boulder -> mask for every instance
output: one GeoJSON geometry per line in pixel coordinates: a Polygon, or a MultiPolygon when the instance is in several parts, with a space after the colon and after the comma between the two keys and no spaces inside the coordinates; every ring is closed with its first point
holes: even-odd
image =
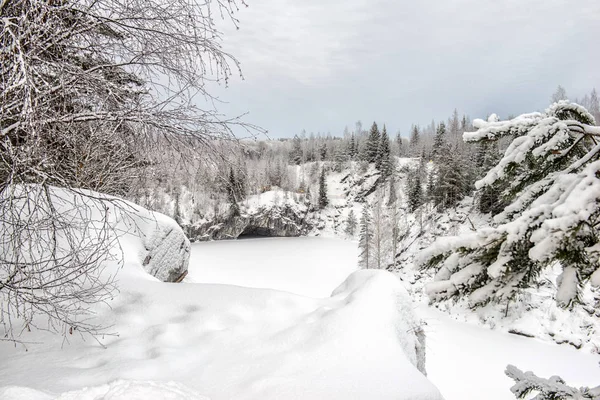
{"type": "Polygon", "coordinates": [[[190,242],[181,228],[175,224],[163,225],[157,224],[156,228],[151,234],[146,237],[144,244],[146,251],[144,255],[142,264],[146,272],[160,280],[166,282],[180,282],[187,273],[190,254],[190,242]]]}

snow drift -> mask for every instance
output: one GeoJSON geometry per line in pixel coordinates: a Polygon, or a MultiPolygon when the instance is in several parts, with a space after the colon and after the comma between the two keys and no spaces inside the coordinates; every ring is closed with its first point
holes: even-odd
{"type": "MultiPolygon", "coordinates": [[[[73,342],[61,350],[54,346],[33,346],[27,351],[0,343],[0,385],[30,386],[55,398],[61,393],[80,389],[84,386],[99,386],[116,380],[153,381],[176,381],[212,399],[442,399],[441,395],[423,374],[425,349],[419,321],[413,314],[411,302],[401,284],[392,274],[381,271],[359,271],[352,274],[328,299],[314,299],[277,291],[211,284],[165,284],[145,276],[142,270],[129,263],[125,268],[127,272],[121,281],[121,294],[99,318],[112,322],[119,336],[104,337],[105,348],[94,342],[73,342]]],[[[30,339],[49,343],[57,338],[35,331],[30,339]]]]}

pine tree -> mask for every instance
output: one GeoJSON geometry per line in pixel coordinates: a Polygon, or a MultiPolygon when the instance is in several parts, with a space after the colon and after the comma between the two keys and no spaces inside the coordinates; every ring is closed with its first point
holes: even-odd
{"type": "Polygon", "coordinates": [[[446,144],[446,127],[444,122],[440,122],[437,129],[432,149],[432,158],[434,161],[438,161],[442,151],[445,150],[446,144]]]}
{"type": "Polygon", "coordinates": [[[292,149],[290,153],[290,162],[296,165],[300,165],[302,163],[303,155],[302,146],[302,142],[300,138],[296,135],[295,135],[292,142],[292,149]]]}
{"type": "Polygon", "coordinates": [[[326,161],[327,156],[328,152],[327,146],[326,142],[323,142],[319,148],[319,153],[321,162],[322,161],[326,161]]]}
{"type": "Polygon", "coordinates": [[[378,159],[379,153],[379,149],[381,137],[377,124],[374,122],[369,133],[369,136],[367,140],[366,147],[365,151],[366,161],[370,163],[376,163],[378,159]]]}
{"type": "Polygon", "coordinates": [[[457,109],[454,109],[453,114],[449,122],[449,129],[451,137],[453,141],[460,140],[461,140],[460,135],[460,125],[458,113],[457,109]]]}
{"type": "Polygon", "coordinates": [[[469,294],[471,306],[480,306],[491,301],[510,301],[520,288],[537,285],[541,270],[551,265],[560,265],[562,272],[557,281],[556,300],[559,306],[568,307],[579,300],[579,288],[589,280],[593,286],[600,286],[600,254],[597,250],[600,240],[596,228],[600,222],[600,148],[597,144],[598,127],[590,126],[594,119],[582,106],[565,101],[552,104],[544,113],[525,114],[508,121],[473,121],[477,131],[465,135],[465,139],[473,142],[498,139],[502,137],[515,137],[502,159],[475,186],[480,190],[486,187],[504,188],[500,196],[509,206],[496,216],[494,226],[472,233],[452,238],[439,238],[422,256],[425,267],[437,267],[440,271],[435,281],[425,289],[433,301],[469,294]]]}
{"type": "Polygon", "coordinates": [[[436,192],[438,177],[438,169],[436,165],[430,172],[426,178],[427,179],[425,193],[425,198],[427,202],[432,202],[435,206],[436,198],[436,192]]]}
{"type": "MultiPolygon", "coordinates": [[[[477,193],[477,203],[479,211],[484,214],[490,213],[495,215],[501,212],[507,204],[502,201],[501,194],[507,186],[499,185],[487,186],[480,189],[477,193]]],[[[478,178],[483,178],[487,172],[493,168],[501,159],[501,155],[498,149],[498,145],[496,141],[491,142],[483,141],[479,143],[479,150],[477,160],[478,178]]]]}
{"type": "Polygon", "coordinates": [[[319,199],[318,203],[320,208],[322,209],[326,207],[329,203],[327,195],[327,190],[325,176],[325,172],[322,168],[321,173],[321,174],[319,178],[319,199]]]}
{"type": "Polygon", "coordinates": [[[340,144],[336,146],[334,153],[334,160],[335,162],[334,169],[336,172],[340,172],[343,170],[344,164],[348,159],[347,153],[344,149],[342,144],[340,144]]]}
{"type": "Polygon", "coordinates": [[[359,249],[359,265],[366,269],[370,268],[372,255],[370,254],[372,245],[373,234],[371,229],[372,227],[372,221],[368,204],[365,202],[362,213],[360,222],[359,243],[358,245],[359,249]]]}
{"type": "Polygon", "coordinates": [[[418,208],[424,203],[424,195],[422,185],[424,174],[424,167],[422,159],[420,163],[416,169],[412,170],[408,177],[407,184],[408,205],[410,212],[414,212],[418,208]]]}
{"type": "Polygon", "coordinates": [[[233,168],[230,168],[230,172],[227,185],[228,202],[230,203],[230,214],[233,218],[240,215],[240,209],[237,201],[236,194],[237,181],[234,172],[233,168]]]}
{"type": "Polygon", "coordinates": [[[355,136],[356,135],[352,134],[349,141],[347,151],[348,158],[351,160],[355,160],[357,153],[357,145],[356,141],[355,136]]]}
{"type": "Polygon", "coordinates": [[[436,167],[436,178],[434,187],[432,188],[434,204],[441,207],[443,209],[455,206],[464,196],[467,188],[466,183],[465,171],[462,165],[462,158],[460,153],[457,148],[452,149],[449,144],[443,144],[444,147],[439,150],[441,150],[436,167]]]}
{"type": "Polygon", "coordinates": [[[354,237],[355,232],[357,223],[357,221],[353,210],[351,209],[349,213],[347,218],[346,225],[345,233],[350,237],[354,237]]]}
{"type": "Polygon", "coordinates": [[[506,367],[505,374],[516,382],[510,389],[517,399],[530,399],[532,393],[536,393],[534,399],[539,400],[600,400],[600,385],[594,388],[582,387],[578,389],[567,385],[565,381],[559,376],[553,376],[547,379],[538,377],[532,371],[524,372],[511,364],[506,367]]]}
{"type": "Polygon", "coordinates": [[[470,126],[470,122],[468,116],[463,114],[462,120],[461,121],[461,125],[460,129],[463,133],[469,131],[470,129],[469,124],[470,126]]]}
{"type": "Polygon", "coordinates": [[[381,135],[379,148],[378,149],[377,165],[376,166],[381,173],[381,177],[385,180],[392,174],[392,169],[393,167],[391,157],[390,142],[389,137],[387,133],[386,127],[384,124],[381,135]]]}
{"type": "Polygon", "coordinates": [[[396,136],[396,140],[397,152],[398,157],[403,157],[405,156],[405,152],[403,140],[399,131],[396,136]]]}
{"type": "Polygon", "coordinates": [[[409,144],[411,152],[411,156],[415,157],[419,154],[418,151],[419,151],[418,147],[420,143],[420,136],[419,127],[417,126],[413,126],[411,130],[411,134],[409,144]]]}

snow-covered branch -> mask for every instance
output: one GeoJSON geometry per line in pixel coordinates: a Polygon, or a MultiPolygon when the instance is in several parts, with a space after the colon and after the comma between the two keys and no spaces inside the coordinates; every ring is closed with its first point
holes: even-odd
{"type": "Polygon", "coordinates": [[[569,306],[578,300],[580,286],[589,280],[595,286],[600,285],[600,258],[597,227],[600,220],[600,147],[594,137],[598,128],[590,125],[595,120],[584,108],[576,104],[560,101],[542,113],[526,114],[508,121],[498,121],[493,118],[486,122],[480,120],[475,124],[480,130],[465,135],[465,140],[493,140],[508,135],[516,135],[503,157],[476,185],[481,190],[491,187],[502,193],[501,197],[508,205],[494,219],[494,226],[454,238],[440,238],[420,256],[422,265],[438,268],[435,281],[426,290],[433,301],[469,293],[472,306],[482,305],[493,299],[498,300],[509,300],[518,289],[534,284],[542,268],[558,262],[564,269],[557,282],[556,301],[562,306],[569,306]]]}
{"type": "Polygon", "coordinates": [[[516,383],[510,389],[517,399],[521,399],[530,398],[536,400],[552,400],[556,399],[571,400],[600,400],[600,386],[593,388],[584,387],[577,389],[566,385],[565,381],[558,376],[553,376],[547,379],[538,377],[532,371],[524,372],[512,365],[508,365],[504,373],[516,383]],[[530,394],[536,394],[535,397],[529,397],[530,394]]]}

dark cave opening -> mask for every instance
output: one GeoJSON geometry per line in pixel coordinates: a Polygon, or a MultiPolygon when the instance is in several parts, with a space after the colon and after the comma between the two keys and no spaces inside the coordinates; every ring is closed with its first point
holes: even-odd
{"type": "Polygon", "coordinates": [[[248,225],[238,236],[238,239],[265,238],[263,237],[278,237],[281,235],[277,235],[275,230],[267,228],[248,225]]]}

